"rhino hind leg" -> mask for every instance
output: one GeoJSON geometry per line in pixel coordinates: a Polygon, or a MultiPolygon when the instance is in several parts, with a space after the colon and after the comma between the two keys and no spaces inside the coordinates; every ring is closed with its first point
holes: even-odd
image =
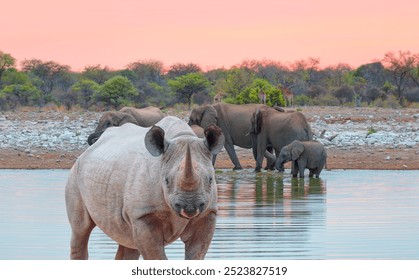
{"type": "Polygon", "coordinates": [[[119,244],[117,252],[115,256],[115,260],[138,260],[140,255],[137,249],[133,249],[125,247],[119,244]]]}
{"type": "Polygon", "coordinates": [[[67,185],[66,192],[66,203],[69,221],[71,226],[72,233],[70,245],[71,252],[70,253],[70,259],[88,259],[88,243],[90,235],[92,231],[96,225],[92,219],[85,206],[82,199],[79,191],[72,182],[70,179],[70,184],[67,185]]]}

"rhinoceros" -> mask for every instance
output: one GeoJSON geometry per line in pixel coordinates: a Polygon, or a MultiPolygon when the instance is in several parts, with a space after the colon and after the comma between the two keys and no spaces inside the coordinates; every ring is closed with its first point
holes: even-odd
{"type": "Polygon", "coordinates": [[[129,123],[122,126],[107,129],[95,144],[87,149],[78,159],[70,171],[65,191],[65,195],[68,217],[72,231],[70,259],[88,259],[88,241],[91,232],[96,225],[119,245],[114,259],[137,259],[141,256],[145,259],[167,259],[164,247],[180,237],[185,245],[185,259],[203,259],[210,245],[215,228],[217,208],[217,188],[215,180],[215,172],[211,160],[213,155],[219,152],[224,144],[224,136],[220,128],[213,126],[206,128],[204,140],[197,137],[187,123],[175,117],[168,116],[150,128],[143,128],[129,123]]]}

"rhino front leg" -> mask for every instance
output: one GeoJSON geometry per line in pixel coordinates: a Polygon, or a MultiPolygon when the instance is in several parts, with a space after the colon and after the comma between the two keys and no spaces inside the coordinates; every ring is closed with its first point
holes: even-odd
{"type": "Polygon", "coordinates": [[[146,216],[142,217],[135,222],[133,226],[133,237],[135,241],[138,248],[139,254],[142,255],[144,260],[163,260],[167,259],[164,249],[164,235],[162,222],[151,214],[146,216]]]}
{"type": "Polygon", "coordinates": [[[138,260],[140,255],[137,249],[133,249],[125,247],[126,246],[119,245],[118,248],[117,252],[115,256],[115,260],[138,260]]]}
{"type": "Polygon", "coordinates": [[[181,236],[182,241],[185,243],[185,260],[200,260],[204,259],[209,247],[212,240],[215,228],[216,218],[216,213],[212,212],[207,215],[207,216],[196,221],[191,221],[188,225],[184,232],[181,236]]]}

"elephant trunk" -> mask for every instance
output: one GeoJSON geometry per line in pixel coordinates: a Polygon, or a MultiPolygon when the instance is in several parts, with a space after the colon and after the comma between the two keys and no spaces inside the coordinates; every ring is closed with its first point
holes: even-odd
{"type": "Polygon", "coordinates": [[[87,141],[90,146],[96,142],[103,133],[103,131],[99,131],[101,132],[94,132],[90,134],[87,140],[87,141]]]}
{"type": "Polygon", "coordinates": [[[278,158],[275,164],[275,170],[276,168],[279,172],[283,172],[284,171],[284,167],[285,161],[282,160],[278,158]]]}

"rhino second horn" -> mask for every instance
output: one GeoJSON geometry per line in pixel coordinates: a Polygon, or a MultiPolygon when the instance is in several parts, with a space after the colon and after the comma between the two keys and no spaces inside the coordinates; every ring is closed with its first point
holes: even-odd
{"type": "Polygon", "coordinates": [[[197,188],[196,187],[198,184],[199,179],[195,171],[194,170],[194,165],[193,165],[191,153],[189,144],[187,144],[187,147],[186,156],[184,159],[183,165],[183,169],[180,180],[180,188],[186,191],[192,191],[197,188]]]}

